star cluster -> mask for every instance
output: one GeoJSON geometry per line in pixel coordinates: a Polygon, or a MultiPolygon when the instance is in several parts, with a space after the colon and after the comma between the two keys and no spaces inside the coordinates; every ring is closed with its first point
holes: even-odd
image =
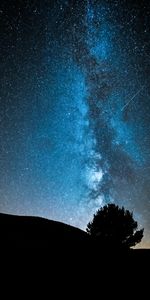
{"type": "Polygon", "coordinates": [[[132,210],[140,225],[145,227],[145,234],[144,247],[150,247],[150,200],[149,196],[150,188],[150,87],[149,81],[150,71],[150,43],[149,39],[150,29],[150,5],[147,0],[130,2],[125,0],[105,1],[92,0],[44,1],[9,1],[1,1],[0,8],[0,31],[1,41],[0,52],[1,56],[0,93],[1,110],[0,115],[0,168],[1,172],[0,187],[1,191],[0,210],[4,212],[37,215],[59,220],[84,228],[94,212],[103,205],[110,202],[116,203],[132,210]]]}

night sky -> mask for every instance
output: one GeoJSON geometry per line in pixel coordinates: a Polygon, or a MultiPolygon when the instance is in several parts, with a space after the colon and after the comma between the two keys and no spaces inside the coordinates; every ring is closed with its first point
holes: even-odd
{"type": "Polygon", "coordinates": [[[145,227],[145,237],[142,245],[150,248],[150,79],[150,1],[104,0],[59,0],[36,0],[1,0],[0,5],[0,175],[0,211],[14,214],[37,215],[65,222],[84,229],[96,210],[107,203],[113,202],[132,211],[140,226],[145,227]]]}

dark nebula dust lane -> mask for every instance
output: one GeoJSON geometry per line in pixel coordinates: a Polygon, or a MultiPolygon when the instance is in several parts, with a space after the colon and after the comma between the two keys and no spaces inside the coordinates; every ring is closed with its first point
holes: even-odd
{"type": "Polygon", "coordinates": [[[0,200],[0,212],[20,214],[38,215],[68,223],[84,229],[87,223],[97,209],[107,203],[112,202],[122,205],[134,212],[134,216],[145,230],[144,247],[150,247],[150,132],[150,85],[149,81],[150,73],[150,5],[147,0],[130,2],[124,0],[112,1],[85,0],[51,1],[9,1],[1,1],[0,8],[0,63],[1,67],[0,82],[0,169],[1,173],[0,184],[1,193],[0,200]]]}

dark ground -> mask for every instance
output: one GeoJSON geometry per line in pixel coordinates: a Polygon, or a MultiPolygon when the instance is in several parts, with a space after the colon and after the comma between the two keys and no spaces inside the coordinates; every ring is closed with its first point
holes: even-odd
{"type": "Polygon", "coordinates": [[[78,280],[86,282],[86,289],[90,288],[91,284],[98,286],[101,284],[112,283],[117,284],[118,280],[124,286],[129,285],[136,281],[136,286],[144,277],[144,282],[149,279],[149,275],[150,265],[150,250],[142,249],[131,250],[127,252],[120,251],[119,249],[108,249],[102,247],[102,245],[97,245],[91,241],[85,232],[74,227],[61,223],[37,217],[29,217],[0,214],[0,227],[1,263],[7,271],[7,276],[14,274],[17,269],[17,276],[21,276],[27,272],[27,277],[33,277],[37,276],[42,279],[43,276],[47,278],[51,277],[54,282],[65,280],[67,285],[70,279],[74,277],[77,285],[78,280]]]}
{"type": "Polygon", "coordinates": [[[35,217],[23,217],[0,214],[0,268],[1,282],[0,280],[1,295],[7,296],[16,299],[17,296],[20,299],[36,298],[63,299],[97,299],[137,299],[135,298],[147,299],[149,291],[150,250],[134,250],[124,253],[118,250],[106,249],[91,242],[85,232],[71,226],[58,222],[51,221],[35,217]]]}

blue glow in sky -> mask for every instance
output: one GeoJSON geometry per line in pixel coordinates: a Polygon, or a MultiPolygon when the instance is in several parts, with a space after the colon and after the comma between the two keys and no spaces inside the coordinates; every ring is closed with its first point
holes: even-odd
{"type": "Polygon", "coordinates": [[[109,202],[114,202],[133,210],[141,225],[145,227],[145,245],[150,245],[149,225],[150,213],[149,186],[150,180],[150,124],[149,120],[150,112],[149,98],[150,94],[149,78],[150,48],[149,36],[150,30],[150,7],[146,0],[139,4],[127,3],[123,1],[71,1],[52,1],[48,2],[42,1],[25,1],[19,4],[15,1],[14,7],[11,1],[2,1],[0,10],[2,26],[1,35],[3,42],[0,49],[1,57],[1,88],[0,99],[1,103],[0,122],[0,168],[1,172],[0,187],[1,193],[0,210],[4,212],[22,214],[38,215],[72,224],[79,227],[84,228],[97,208],[109,202]]]}

